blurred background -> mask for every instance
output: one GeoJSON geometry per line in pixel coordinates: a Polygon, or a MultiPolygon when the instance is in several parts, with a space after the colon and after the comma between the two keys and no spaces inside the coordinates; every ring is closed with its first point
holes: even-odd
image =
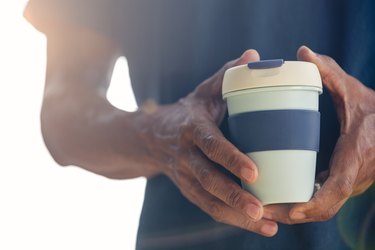
{"type": "MultiPolygon", "coordinates": [[[[43,91],[46,60],[46,40],[43,34],[36,31],[22,16],[26,0],[1,0],[0,5],[0,112],[1,117],[0,124],[0,250],[27,249],[49,250],[102,249],[114,250],[119,249],[134,249],[136,234],[144,194],[145,178],[122,181],[110,180],[75,167],[60,167],[53,160],[44,145],[41,134],[39,117],[43,91]]],[[[108,97],[114,106],[131,112],[137,108],[130,85],[126,60],[122,58],[117,61],[108,97]]]]}

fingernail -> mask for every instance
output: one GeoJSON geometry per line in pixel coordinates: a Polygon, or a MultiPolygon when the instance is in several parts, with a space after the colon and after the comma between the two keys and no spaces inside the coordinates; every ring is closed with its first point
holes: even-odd
{"type": "Polygon", "coordinates": [[[270,236],[274,235],[277,231],[277,227],[272,223],[273,224],[269,223],[264,224],[261,228],[261,232],[265,234],[270,236]]]}
{"type": "Polygon", "coordinates": [[[306,218],[306,217],[305,213],[301,212],[295,212],[293,213],[292,213],[290,217],[292,218],[290,219],[297,220],[301,220],[306,218]]]}
{"type": "Polygon", "coordinates": [[[248,216],[254,220],[258,220],[260,215],[260,208],[257,206],[253,204],[250,204],[246,205],[246,206],[245,210],[248,216]]]}
{"type": "Polygon", "coordinates": [[[253,177],[254,175],[252,170],[248,168],[242,168],[241,170],[241,174],[242,178],[244,178],[247,182],[251,182],[253,181],[253,177]]]}

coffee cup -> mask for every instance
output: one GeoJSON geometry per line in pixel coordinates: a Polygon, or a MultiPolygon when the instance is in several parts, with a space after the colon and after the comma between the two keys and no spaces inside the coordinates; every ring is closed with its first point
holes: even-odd
{"type": "Polygon", "coordinates": [[[280,59],[253,62],[228,69],[225,73],[223,80],[222,94],[227,103],[229,116],[228,121],[231,142],[247,155],[256,163],[258,170],[258,179],[253,183],[242,182],[243,188],[249,191],[265,205],[279,203],[291,203],[306,202],[310,200],[313,194],[317,153],[319,149],[320,122],[319,103],[319,96],[322,92],[322,84],[319,72],[315,64],[299,61],[285,61],[280,59]]]}

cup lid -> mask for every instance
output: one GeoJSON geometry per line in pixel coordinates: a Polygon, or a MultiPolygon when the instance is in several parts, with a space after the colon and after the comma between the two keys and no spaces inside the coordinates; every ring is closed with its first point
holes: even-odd
{"type": "Polygon", "coordinates": [[[248,63],[247,65],[242,65],[230,68],[225,72],[223,80],[222,91],[223,96],[230,92],[247,89],[268,87],[287,86],[306,86],[315,87],[322,90],[322,81],[317,67],[314,63],[299,61],[285,61],[281,59],[274,59],[272,60],[266,60],[248,63]]]}

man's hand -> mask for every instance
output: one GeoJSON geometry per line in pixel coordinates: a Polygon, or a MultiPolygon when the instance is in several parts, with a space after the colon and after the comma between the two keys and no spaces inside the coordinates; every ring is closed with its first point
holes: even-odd
{"type": "Polygon", "coordinates": [[[135,112],[126,112],[113,107],[106,98],[106,94],[115,62],[123,52],[120,46],[116,42],[102,34],[86,28],[61,22],[58,29],[47,30],[48,51],[46,83],[41,119],[44,140],[56,162],[64,166],[72,165],[79,166],[89,171],[114,179],[126,179],[141,176],[149,178],[161,173],[166,174],[179,188],[186,197],[218,221],[233,225],[268,236],[275,235],[278,224],[263,218],[263,208],[261,203],[220,171],[223,167],[247,182],[253,182],[257,177],[257,170],[255,164],[226,140],[218,128],[226,110],[226,105],[221,96],[222,79],[226,68],[260,59],[258,53],[253,50],[245,52],[241,58],[227,64],[220,71],[197,87],[194,92],[174,104],[160,106],[147,103],[135,112]],[[67,41],[65,37],[75,37],[67,41]]]}
{"type": "Polygon", "coordinates": [[[149,152],[153,153],[152,158],[157,159],[157,165],[179,188],[184,196],[199,207],[217,221],[229,224],[267,236],[273,236],[277,230],[277,223],[263,218],[263,208],[261,202],[220,171],[220,167],[224,167],[239,178],[248,182],[254,182],[257,177],[257,168],[248,156],[242,153],[223,136],[218,127],[222,120],[226,111],[226,105],[222,98],[221,89],[223,76],[226,69],[260,59],[257,52],[253,50],[248,50],[238,59],[228,63],[217,73],[197,87],[195,91],[175,104],[167,106],[146,106],[142,108],[141,113],[150,113],[145,118],[145,123],[153,126],[140,125],[151,129],[144,132],[149,141],[149,152]]]}
{"type": "Polygon", "coordinates": [[[334,101],[341,128],[340,136],[338,140],[333,154],[331,158],[329,170],[319,174],[318,180],[325,181],[323,185],[310,201],[306,203],[293,205],[274,205],[266,208],[266,218],[290,224],[307,222],[328,220],[334,216],[348,199],[352,196],[360,194],[365,191],[374,183],[375,177],[375,92],[365,86],[359,81],[353,77],[345,73],[335,61],[327,56],[316,54],[306,47],[302,46],[298,51],[297,55],[299,60],[307,61],[316,64],[321,74],[324,85],[331,95],[334,101]]]}

